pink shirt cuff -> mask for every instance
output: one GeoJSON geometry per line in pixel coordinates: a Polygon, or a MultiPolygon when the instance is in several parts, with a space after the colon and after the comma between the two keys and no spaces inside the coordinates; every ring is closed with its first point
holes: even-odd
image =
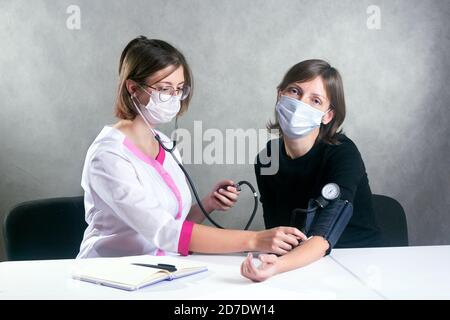
{"type": "Polygon", "coordinates": [[[191,239],[192,231],[194,224],[193,222],[186,220],[185,220],[182,226],[178,246],[178,251],[181,255],[186,256],[189,254],[189,246],[191,239]]]}

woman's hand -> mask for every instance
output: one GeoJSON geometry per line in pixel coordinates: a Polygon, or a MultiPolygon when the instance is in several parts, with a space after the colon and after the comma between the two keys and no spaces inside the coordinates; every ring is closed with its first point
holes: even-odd
{"type": "Polygon", "coordinates": [[[272,229],[256,232],[255,236],[253,240],[252,251],[260,251],[265,252],[274,253],[278,255],[283,255],[299,245],[299,241],[304,241],[308,238],[300,231],[296,228],[292,227],[277,227],[272,229]]]}
{"type": "Polygon", "coordinates": [[[226,191],[223,187],[227,185],[234,185],[234,182],[231,180],[222,180],[217,183],[213,188],[213,190],[201,201],[206,211],[211,212],[215,210],[225,211],[233,207],[237,200],[240,192],[234,187],[230,186],[226,187],[226,191]]]}
{"type": "Polygon", "coordinates": [[[265,280],[278,273],[277,263],[279,263],[279,260],[277,256],[273,254],[261,254],[257,257],[262,263],[257,267],[254,266],[252,261],[253,257],[252,253],[248,253],[247,258],[242,262],[241,267],[241,275],[255,282],[260,282],[265,280]]]}

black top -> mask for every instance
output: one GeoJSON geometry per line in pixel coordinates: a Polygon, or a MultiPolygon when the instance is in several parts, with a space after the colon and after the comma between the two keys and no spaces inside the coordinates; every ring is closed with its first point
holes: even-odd
{"type": "MultiPolygon", "coordinates": [[[[255,171],[260,194],[260,200],[263,206],[264,218],[266,228],[290,225],[291,211],[296,208],[307,208],[309,199],[319,197],[323,186],[333,182],[338,184],[341,190],[341,199],[350,201],[353,205],[353,214],[349,222],[335,246],[336,248],[367,247],[382,246],[381,234],[375,219],[372,204],[372,196],[364,164],[356,145],[347,137],[342,134],[338,136],[339,145],[331,145],[320,142],[315,144],[307,154],[292,160],[286,153],[284,144],[281,138],[276,141],[279,145],[279,168],[277,173],[272,175],[261,175],[261,168],[271,166],[271,161],[266,165],[260,164],[268,161],[260,161],[271,155],[271,143],[269,142],[264,150],[258,155],[255,167],[255,171]]],[[[302,225],[297,225],[298,229],[304,227],[304,219],[300,219],[302,225]]]]}

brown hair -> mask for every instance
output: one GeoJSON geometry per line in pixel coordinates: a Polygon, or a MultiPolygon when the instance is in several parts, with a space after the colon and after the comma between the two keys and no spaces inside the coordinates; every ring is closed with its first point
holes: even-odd
{"type": "MultiPolygon", "coordinates": [[[[155,39],[149,39],[144,36],[139,36],[128,43],[121,54],[119,68],[119,77],[118,94],[115,109],[115,114],[119,119],[133,120],[138,114],[136,109],[130,97],[126,84],[126,80],[132,80],[141,85],[145,85],[145,80],[159,71],[170,66],[175,66],[174,70],[180,66],[184,68],[185,85],[189,85],[191,89],[188,96],[181,102],[181,108],[176,117],[182,114],[187,110],[192,94],[193,80],[191,70],[182,53],[171,45],[164,41],[155,39]]],[[[168,75],[164,75],[159,81],[168,75]]]]}
{"type": "MultiPolygon", "coordinates": [[[[324,84],[325,90],[330,101],[330,107],[334,114],[333,118],[326,126],[322,123],[320,127],[319,135],[316,142],[322,141],[328,144],[338,144],[337,137],[339,127],[341,126],[345,118],[346,109],[345,104],[343,85],[342,79],[337,69],[332,67],[325,61],[317,59],[313,59],[303,61],[290,68],[277,88],[280,91],[285,90],[289,84],[297,82],[301,83],[312,80],[320,76],[324,84]]],[[[269,130],[276,129],[282,134],[276,113],[275,114],[275,122],[269,121],[267,127],[269,130]]]]}

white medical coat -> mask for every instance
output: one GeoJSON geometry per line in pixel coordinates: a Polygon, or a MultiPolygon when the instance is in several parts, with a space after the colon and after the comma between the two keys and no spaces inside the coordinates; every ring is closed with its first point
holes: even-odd
{"type": "MultiPolygon", "coordinates": [[[[185,219],[191,208],[191,194],[184,175],[172,156],[161,148],[156,160],[143,154],[120,130],[106,125],[90,147],[87,153],[82,175],[81,185],[84,190],[85,217],[88,226],[85,232],[77,258],[112,256],[140,255],[144,254],[163,255],[167,252],[180,253],[187,256],[193,223],[185,219]]],[[[158,132],[164,141],[171,141],[163,134],[158,132]]],[[[179,152],[175,149],[174,153],[181,162],[179,152]]],[[[168,142],[166,147],[171,147],[172,142],[168,142]]]]}

